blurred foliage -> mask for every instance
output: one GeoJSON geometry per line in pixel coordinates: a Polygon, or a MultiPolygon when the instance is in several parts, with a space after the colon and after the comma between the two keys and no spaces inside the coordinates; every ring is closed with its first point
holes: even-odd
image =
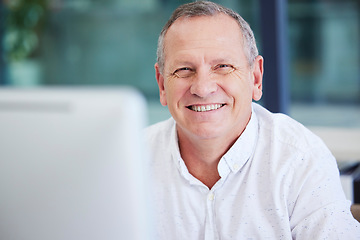
{"type": "Polygon", "coordinates": [[[47,0],[9,0],[4,2],[5,4],[7,14],[5,28],[4,46],[5,56],[8,61],[18,61],[30,57],[35,51],[39,45],[39,35],[45,22],[47,7],[47,0]]]}

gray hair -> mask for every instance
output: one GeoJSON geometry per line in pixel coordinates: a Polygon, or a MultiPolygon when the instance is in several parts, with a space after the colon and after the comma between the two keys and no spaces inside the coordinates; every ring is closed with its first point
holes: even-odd
{"type": "Polygon", "coordinates": [[[239,14],[232,10],[215,3],[208,1],[197,1],[191,3],[185,4],[178,7],[173,13],[168,21],[164,26],[159,36],[158,42],[157,53],[157,61],[161,73],[163,72],[165,61],[165,50],[164,41],[165,35],[170,27],[175,21],[181,17],[185,17],[187,18],[199,16],[214,16],[220,13],[225,14],[233,18],[238,22],[243,38],[243,43],[246,57],[247,57],[250,66],[252,66],[256,57],[259,55],[254,35],[249,25],[239,14]]]}

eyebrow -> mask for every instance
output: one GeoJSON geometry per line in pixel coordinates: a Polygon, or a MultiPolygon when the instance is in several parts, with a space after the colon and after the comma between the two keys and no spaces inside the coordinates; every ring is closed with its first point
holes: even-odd
{"type": "Polygon", "coordinates": [[[236,61],[233,59],[235,58],[229,57],[222,58],[224,57],[220,58],[217,58],[213,60],[209,63],[211,63],[211,65],[222,63],[234,64],[232,65],[234,65],[236,61]]]}
{"type": "Polygon", "coordinates": [[[172,65],[177,65],[175,66],[180,65],[184,65],[188,66],[190,65],[194,65],[194,63],[190,61],[179,59],[177,60],[175,60],[172,65]]]}
{"type": "MultiPolygon", "coordinates": [[[[217,58],[210,61],[210,65],[215,65],[221,63],[234,64],[236,61],[231,57],[226,58],[220,57],[222,58],[217,58]]],[[[175,68],[178,66],[194,66],[195,64],[193,62],[185,60],[175,60],[173,64],[170,66],[173,66],[175,68]]]]}
{"type": "Polygon", "coordinates": [[[169,70],[171,73],[179,68],[184,67],[188,67],[193,68],[195,64],[189,61],[176,60],[175,62],[171,64],[169,70]]]}

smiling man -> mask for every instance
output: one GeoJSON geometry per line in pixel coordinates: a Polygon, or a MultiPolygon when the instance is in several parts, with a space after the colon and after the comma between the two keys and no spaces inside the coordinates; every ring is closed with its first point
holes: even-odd
{"type": "Polygon", "coordinates": [[[150,174],[152,181],[151,193],[155,206],[157,239],[323,239],[351,239],[360,236],[360,226],[353,218],[341,187],[335,159],[320,139],[315,136],[300,124],[282,114],[273,114],[252,101],[261,99],[262,93],[263,59],[258,53],[253,33],[248,24],[235,12],[211,2],[196,2],[183,5],[176,9],[160,34],[155,68],[162,106],[167,106],[172,116],[169,120],[153,125],[146,130],[147,141],[151,151],[150,174]]]}

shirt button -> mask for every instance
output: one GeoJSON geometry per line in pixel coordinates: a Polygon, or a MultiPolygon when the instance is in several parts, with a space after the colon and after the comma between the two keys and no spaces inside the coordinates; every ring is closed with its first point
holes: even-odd
{"type": "Polygon", "coordinates": [[[213,194],[212,192],[208,194],[208,200],[213,201],[215,196],[214,197],[214,192],[213,194]]]}
{"type": "Polygon", "coordinates": [[[233,167],[234,170],[237,171],[241,168],[240,167],[238,164],[234,164],[233,167]]]}

